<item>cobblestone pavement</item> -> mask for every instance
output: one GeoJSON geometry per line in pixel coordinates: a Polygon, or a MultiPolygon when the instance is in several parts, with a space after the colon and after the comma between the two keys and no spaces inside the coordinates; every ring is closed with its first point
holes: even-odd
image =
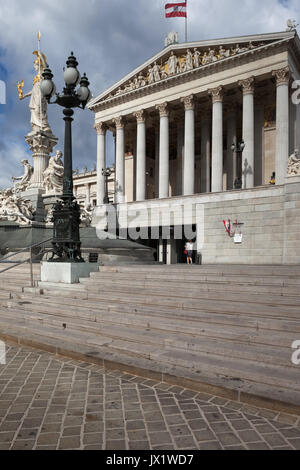
{"type": "Polygon", "coordinates": [[[11,449],[42,449],[46,450],[63,449],[135,450],[158,449],[166,450],[197,449],[300,449],[300,423],[293,417],[280,415],[281,423],[276,413],[256,408],[208,395],[118,372],[104,372],[100,367],[24,347],[7,344],[7,365],[0,365],[0,450],[11,449]]]}

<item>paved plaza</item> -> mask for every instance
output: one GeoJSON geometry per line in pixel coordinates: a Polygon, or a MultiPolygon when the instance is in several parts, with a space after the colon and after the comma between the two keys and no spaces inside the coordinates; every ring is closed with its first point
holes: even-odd
{"type": "Polygon", "coordinates": [[[120,450],[166,450],[263,449],[300,449],[300,419],[281,415],[239,403],[134,376],[116,371],[106,372],[98,366],[57,356],[41,351],[9,344],[7,348],[7,365],[0,365],[0,450],[43,450],[67,449],[120,450]]]}

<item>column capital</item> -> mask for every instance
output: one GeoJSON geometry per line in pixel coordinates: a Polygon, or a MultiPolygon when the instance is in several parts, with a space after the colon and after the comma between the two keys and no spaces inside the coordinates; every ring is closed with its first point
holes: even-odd
{"type": "Polygon", "coordinates": [[[169,117],[169,111],[168,104],[169,103],[166,102],[156,105],[156,109],[158,109],[161,118],[162,117],[169,117]]]}
{"type": "Polygon", "coordinates": [[[145,123],[146,119],[146,115],[144,110],[140,110],[134,113],[133,114],[137,120],[137,122],[138,124],[145,123]]]}
{"type": "Polygon", "coordinates": [[[94,128],[96,131],[98,136],[99,135],[105,135],[105,134],[107,130],[107,125],[103,122],[98,122],[94,124],[94,128]]]}
{"type": "Polygon", "coordinates": [[[124,129],[125,124],[125,120],[124,120],[123,116],[119,116],[120,117],[113,118],[112,121],[115,125],[117,130],[118,129],[124,129]]]}
{"type": "Polygon", "coordinates": [[[213,104],[217,102],[222,102],[223,100],[223,88],[224,87],[221,86],[208,90],[208,94],[212,97],[212,102],[213,104]]]}
{"type": "Polygon", "coordinates": [[[283,85],[287,85],[289,84],[290,76],[290,71],[289,67],[285,67],[280,69],[272,71],[272,76],[275,77],[277,86],[283,85]]]}
{"type": "Polygon", "coordinates": [[[180,101],[185,104],[184,105],[185,111],[190,110],[194,110],[195,107],[194,96],[192,93],[191,95],[184,97],[182,97],[180,101]]]}
{"type": "Polygon", "coordinates": [[[254,92],[254,77],[251,77],[238,81],[238,85],[242,88],[243,95],[249,94],[253,94],[254,92]]]}

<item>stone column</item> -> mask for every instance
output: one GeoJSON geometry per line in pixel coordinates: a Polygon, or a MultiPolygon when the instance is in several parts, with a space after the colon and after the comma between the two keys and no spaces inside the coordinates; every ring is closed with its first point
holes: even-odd
{"type": "Polygon", "coordinates": [[[201,112],[201,192],[206,193],[210,192],[211,186],[211,161],[210,163],[211,157],[211,140],[210,136],[211,130],[211,112],[207,110],[201,112]]]}
{"type": "Polygon", "coordinates": [[[276,183],[278,185],[285,183],[288,162],[289,150],[289,85],[290,75],[289,68],[287,67],[272,72],[272,74],[276,79],[277,92],[276,107],[276,156],[275,161],[276,183]]]}
{"type": "Polygon", "coordinates": [[[44,182],[44,178],[43,173],[48,168],[50,156],[54,148],[59,139],[52,134],[41,131],[36,131],[27,135],[25,139],[30,148],[32,152],[33,161],[34,165],[34,171],[32,176],[30,182],[28,189],[33,188],[39,189],[43,189],[44,182]]]}
{"type": "Polygon", "coordinates": [[[137,135],[136,168],[136,201],[142,201],[146,199],[146,122],[144,109],[135,113],[134,114],[137,120],[137,135]]]}
{"type": "Polygon", "coordinates": [[[237,122],[236,115],[235,111],[230,111],[227,116],[227,157],[226,161],[227,173],[227,190],[232,190],[234,187],[234,182],[237,176],[237,153],[232,151],[232,144],[237,145],[237,135],[236,126],[237,122]]]}
{"type": "Polygon", "coordinates": [[[116,163],[115,172],[115,202],[120,203],[124,202],[125,188],[125,149],[124,126],[125,126],[123,117],[121,116],[112,120],[116,126],[116,160],[115,165],[116,163]]]}
{"type": "Polygon", "coordinates": [[[177,157],[176,180],[176,194],[178,195],[182,195],[183,193],[183,181],[184,169],[183,165],[184,161],[184,129],[182,124],[183,120],[181,116],[177,116],[177,157]]]}
{"type": "Polygon", "coordinates": [[[264,154],[263,150],[264,140],[263,136],[264,132],[264,104],[256,104],[254,112],[255,118],[255,139],[254,166],[255,170],[254,177],[254,186],[261,186],[263,183],[263,168],[264,160],[263,156],[264,154]]]}
{"type": "Polygon", "coordinates": [[[137,133],[135,129],[135,134],[133,138],[133,180],[133,201],[136,201],[136,193],[137,175],[137,133]]]}
{"type": "Polygon", "coordinates": [[[184,148],[184,166],[183,189],[183,195],[193,195],[195,187],[195,122],[194,103],[194,99],[193,95],[191,95],[180,99],[184,103],[185,113],[185,125],[184,148]]]}
{"type": "Polygon", "coordinates": [[[90,205],[90,185],[88,182],[86,185],[85,183],[86,193],[85,208],[88,208],[90,205]]]}
{"type": "Polygon", "coordinates": [[[105,178],[102,173],[103,169],[106,169],[106,133],[107,129],[104,123],[100,122],[95,124],[94,128],[96,129],[97,135],[97,205],[101,205],[104,203],[105,191],[105,178]]]}
{"type": "Polygon", "coordinates": [[[289,156],[292,155],[297,148],[296,143],[296,134],[297,130],[296,123],[296,115],[297,107],[293,102],[292,98],[292,94],[293,90],[290,90],[289,103],[289,156]]]}
{"type": "Polygon", "coordinates": [[[242,155],[242,177],[243,189],[250,188],[254,187],[254,77],[249,78],[244,80],[239,81],[238,84],[242,87],[243,97],[243,139],[245,143],[245,148],[242,155]]]}
{"type": "Polygon", "coordinates": [[[209,90],[209,94],[211,95],[212,99],[213,108],[212,113],[212,192],[223,192],[223,88],[224,87],[220,86],[216,88],[209,90]]]}
{"type": "Polygon", "coordinates": [[[159,159],[160,141],[160,134],[159,129],[156,125],[155,128],[155,197],[158,198],[159,198],[159,159]]]}
{"type": "Polygon", "coordinates": [[[160,117],[160,133],[159,156],[159,198],[169,198],[169,112],[167,103],[163,103],[156,106],[159,111],[160,117]]]}

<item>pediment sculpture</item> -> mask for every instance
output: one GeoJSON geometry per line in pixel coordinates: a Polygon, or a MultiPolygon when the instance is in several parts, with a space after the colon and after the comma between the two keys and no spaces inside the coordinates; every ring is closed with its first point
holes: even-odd
{"type": "Polygon", "coordinates": [[[300,156],[299,151],[300,150],[296,149],[293,154],[289,157],[288,163],[287,174],[288,177],[299,176],[300,176],[300,156]]]}
{"type": "Polygon", "coordinates": [[[112,93],[104,99],[110,99],[131,91],[138,89],[147,85],[153,84],[172,76],[205,66],[216,62],[254,49],[265,45],[265,43],[261,43],[253,44],[251,40],[247,45],[240,46],[240,44],[233,45],[225,49],[221,44],[217,49],[211,48],[199,50],[197,47],[187,49],[184,54],[177,55],[174,51],[171,51],[169,56],[166,61],[159,64],[157,60],[152,64],[148,65],[147,70],[142,71],[123,86],[118,88],[118,90],[112,93]]]}

